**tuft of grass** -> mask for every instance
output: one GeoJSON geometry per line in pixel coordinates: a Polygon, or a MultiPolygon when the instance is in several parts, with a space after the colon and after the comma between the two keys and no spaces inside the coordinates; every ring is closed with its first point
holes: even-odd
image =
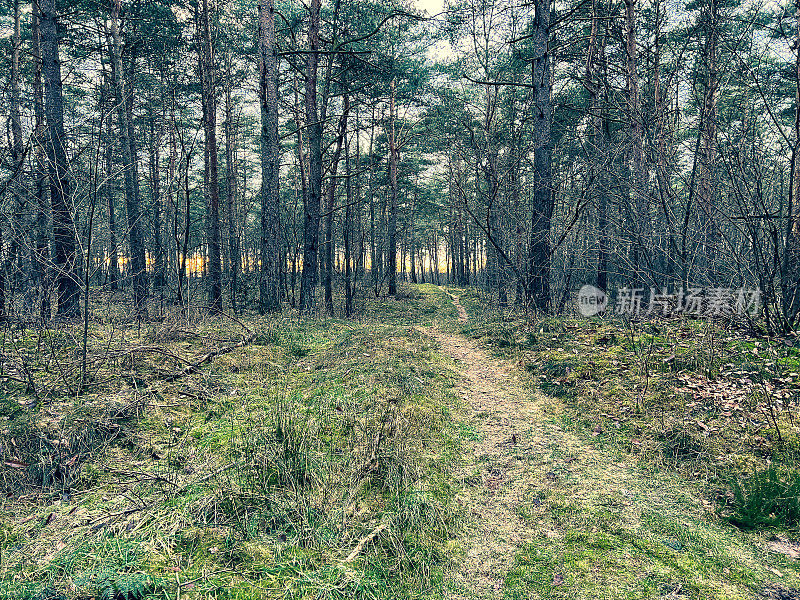
{"type": "Polygon", "coordinates": [[[748,478],[736,477],[731,480],[732,497],[729,501],[729,508],[725,511],[727,520],[739,527],[752,528],[763,526],[777,526],[792,528],[800,524],[800,472],[771,465],[767,469],[756,471],[748,478]]]}

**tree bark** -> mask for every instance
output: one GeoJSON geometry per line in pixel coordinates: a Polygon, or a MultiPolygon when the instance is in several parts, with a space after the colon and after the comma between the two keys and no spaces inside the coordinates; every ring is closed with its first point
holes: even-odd
{"type": "Polygon", "coordinates": [[[535,11],[533,37],[533,47],[534,59],[532,65],[534,144],[534,186],[532,206],[532,221],[528,271],[529,282],[527,287],[528,303],[538,310],[550,310],[550,223],[553,211],[551,121],[552,108],[551,103],[551,81],[549,51],[550,25],[550,0],[535,0],[535,11]]]}
{"type": "Polygon", "coordinates": [[[235,315],[238,309],[238,284],[241,260],[240,243],[237,224],[238,166],[236,161],[237,127],[233,120],[233,104],[230,81],[226,84],[225,125],[226,181],[226,207],[228,231],[227,237],[228,239],[226,259],[230,275],[229,284],[231,308],[235,315]]]}
{"type": "Polygon", "coordinates": [[[308,197],[304,207],[304,246],[300,296],[300,313],[308,315],[315,310],[315,290],[317,281],[321,192],[322,182],[322,124],[318,118],[317,103],[317,80],[321,0],[311,0],[309,20],[309,52],[306,63],[305,106],[306,125],[309,138],[309,170],[308,197]]]}
{"type": "Polygon", "coordinates": [[[109,258],[108,277],[110,289],[113,291],[118,291],[119,270],[118,261],[118,249],[116,215],[114,199],[114,186],[113,157],[114,145],[110,135],[106,143],[105,156],[105,180],[103,188],[105,196],[108,214],[109,240],[108,254],[109,258]]]}
{"type": "Polygon", "coordinates": [[[607,219],[608,193],[606,180],[608,141],[606,134],[606,124],[603,118],[604,107],[601,98],[601,83],[598,73],[601,63],[605,65],[605,35],[601,38],[598,28],[599,18],[595,1],[592,5],[592,21],[584,84],[589,94],[589,108],[590,116],[588,153],[589,177],[597,202],[596,212],[598,247],[597,255],[596,286],[604,292],[608,290],[608,234],[607,219]]]}
{"type": "Polygon", "coordinates": [[[208,0],[202,0],[200,17],[201,37],[201,77],[206,151],[207,155],[208,237],[209,310],[213,315],[222,311],[222,276],[221,253],[221,237],[219,213],[219,195],[216,109],[215,68],[208,0]]]}
{"type": "Polygon", "coordinates": [[[325,224],[324,273],[324,300],[326,311],[329,315],[333,316],[333,301],[332,286],[334,266],[334,212],[338,165],[340,161],[342,148],[346,132],[350,106],[346,88],[346,79],[343,83],[346,92],[343,101],[343,111],[338,126],[338,132],[335,150],[331,159],[329,183],[326,206],[325,224]]]}
{"type": "Polygon", "coordinates": [[[151,107],[150,122],[149,167],[151,198],[151,203],[153,214],[153,288],[162,289],[165,283],[164,258],[162,231],[162,208],[160,162],[161,126],[156,127],[156,118],[152,111],[152,104],[151,107]]]}
{"type": "Polygon", "coordinates": [[[642,236],[650,230],[648,222],[648,195],[646,190],[647,176],[643,145],[642,116],[639,88],[638,69],[638,48],[636,36],[637,24],[637,0],[625,0],[626,46],[626,81],[628,96],[629,142],[630,161],[632,172],[631,184],[632,200],[632,218],[630,223],[633,253],[632,264],[634,270],[633,281],[636,286],[643,283],[641,270],[645,249],[642,242],[642,236]]]}
{"type": "Polygon", "coordinates": [[[373,285],[374,294],[377,298],[379,292],[380,278],[380,258],[378,254],[377,247],[376,212],[375,208],[374,187],[374,158],[375,108],[373,104],[371,115],[370,137],[368,150],[369,170],[368,187],[369,185],[369,205],[370,227],[370,272],[373,285]]]}
{"type": "MultiPolygon", "coordinates": [[[[114,139],[113,129],[114,125],[115,97],[113,74],[106,71],[103,61],[103,76],[104,96],[111,106],[107,115],[108,125],[104,132],[104,154],[103,158],[104,172],[101,188],[102,195],[105,201],[107,212],[109,235],[108,246],[106,251],[108,262],[106,276],[106,281],[111,291],[117,291],[119,275],[116,215],[114,199],[114,174],[113,169],[114,139]]],[[[105,35],[108,39],[108,31],[105,35]]]]}
{"type": "Polygon", "coordinates": [[[146,266],[143,225],[139,198],[135,156],[132,151],[135,142],[131,141],[132,133],[131,110],[125,84],[122,60],[122,45],[119,30],[120,0],[113,0],[111,27],[112,39],[112,63],[120,136],[120,143],[122,148],[129,244],[130,248],[130,267],[135,309],[139,318],[146,316],[146,297],[147,293],[146,266]]]}
{"type": "Polygon", "coordinates": [[[66,153],[66,136],[64,128],[63,101],[58,25],[55,0],[42,0],[40,4],[40,29],[42,53],[42,68],[44,83],[45,111],[48,133],[47,148],[53,229],[55,278],[58,292],[57,303],[57,314],[69,318],[76,318],[80,315],[79,298],[80,293],[76,269],[77,256],[76,252],[77,242],[74,222],[71,211],[71,181],[66,153]]]}
{"type": "Polygon", "coordinates": [[[387,267],[388,271],[388,292],[390,296],[395,296],[397,291],[397,242],[396,237],[397,231],[398,191],[397,170],[398,156],[395,127],[396,91],[396,82],[394,78],[391,83],[390,111],[388,136],[389,140],[389,172],[390,200],[388,210],[388,223],[387,227],[388,245],[387,267]]]}
{"type": "Polygon", "coordinates": [[[699,134],[701,136],[697,195],[700,206],[700,227],[702,232],[706,263],[706,277],[708,285],[716,281],[716,256],[719,243],[720,232],[716,217],[716,174],[715,170],[717,142],[717,107],[719,92],[718,61],[718,0],[708,0],[707,13],[704,17],[705,21],[705,48],[703,58],[706,68],[706,82],[703,99],[701,122],[703,126],[699,134]]]}
{"type": "Polygon", "coordinates": [[[277,92],[277,51],[275,35],[275,15],[274,0],[262,0],[259,4],[259,57],[261,124],[261,156],[262,178],[261,203],[261,261],[260,284],[260,311],[264,313],[280,310],[280,259],[279,210],[280,206],[279,173],[278,103],[277,92]]]}
{"type": "Polygon", "coordinates": [[[784,257],[782,268],[783,274],[783,313],[785,321],[784,329],[790,330],[796,325],[800,309],[800,0],[795,0],[795,29],[796,33],[795,44],[795,102],[794,145],[791,158],[791,177],[789,193],[788,212],[786,223],[784,257]]]}
{"type": "MultiPolygon", "coordinates": [[[[353,313],[353,291],[352,278],[353,270],[351,265],[352,261],[351,253],[353,226],[352,222],[353,202],[353,194],[351,176],[350,153],[350,140],[348,139],[345,146],[345,175],[346,197],[345,213],[343,229],[345,285],[345,317],[350,318],[353,313]]],[[[349,97],[345,96],[345,103],[349,108],[349,97]]]]}
{"type": "Polygon", "coordinates": [[[35,287],[39,298],[39,316],[42,322],[48,321],[51,315],[50,287],[48,281],[48,267],[50,260],[47,186],[48,176],[46,153],[46,132],[42,73],[42,49],[40,28],[41,14],[38,0],[33,0],[31,17],[32,51],[34,71],[33,76],[34,128],[33,140],[34,148],[34,191],[36,199],[36,228],[35,254],[32,267],[35,287]]]}
{"type": "MultiPolygon", "coordinates": [[[[10,109],[12,141],[11,151],[13,167],[13,180],[10,185],[14,199],[13,228],[12,228],[6,277],[10,276],[12,283],[11,287],[12,295],[22,272],[22,249],[29,247],[26,202],[26,198],[23,181],[23,167],[25,159],[25,155],[20,112],[20,63],[21,41],[21,13],[19,0],[13,0],[13,23],[12,46],[10,109]]],[[[3,311],[3,305],[0,303],[0,315],[3,311]]]]}

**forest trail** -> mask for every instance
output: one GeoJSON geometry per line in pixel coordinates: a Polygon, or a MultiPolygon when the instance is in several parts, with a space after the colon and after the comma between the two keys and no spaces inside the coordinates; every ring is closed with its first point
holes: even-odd
{"type": "MultiPolygon", "coordinates": [[[[673,572],[668,554],[686,552],[672,549],[673,541],[697,539],[698,545],[716,548],[722,562],[734,568],[764,572],[771,571],[752,546],[732,537],[711,518],[709,506],[678,478],[647,478],[635,465],[562,427],[556,417],[559,402],[525,387],[524,376],[514,363],[493,358],[472,339],[434,327],[424,329],[457,364],[462,374],[455,391],[464,403],[474,430],[466,435],[466,453],[455,478],[462,487],[457,498],[468,524],[458,543],[461,549],[451,566],[445,598],[455,600],[498,599],[515,595],[523,585],[525,597],[538,597],[545,588],[559,598],[592,598],[600,589],[585,589],[587,580],[599,587],[610,586],[623,598],[626,589],[645,592],[651,572],[641,570],[642,561],[657,565],[659,597],[685,598],[686,573],[673,572]],[[591,575],[574,572],[569,565],[572,555],[588,560],[597,553],[591,575]],[[525,558],[545,547],[558,559],[538,565],[545,569],[533,574],[530,569],[543,558],[525,558]],[[605,546],[606,542],[625,550],[620,557],[605,546]],[[627,548],[632,539],[648,540],[639,547],[627,548]],[[577,549],[569,550],[575,540],[584,539],[577,549]]],[[[703,585],[727,598],[749,597],[749,593],[723,580],[712,581],[704,577],[703,585]]],[[[443,289],[450,296],[462,322],[469,318],[458,297],[443,289]]],[[[596,429],[595,438],[605,433],[596,429]]]]}
{"type": "MultiPolygon", "coordinates": [[[[466,554],[453,576],[451,598],[499,598],[503,596],[504,578],[512,564],[518,546],[532,539],[532,531],[517,512],[527,485],[520,485],[526,478],[526,466],[514,456],[529,437],[530,429],[542,419],[537,407],[528,402],[515,380],[510,366],[490,357],[473,340],[432,328],[425,331],[436,339],[444,353],[456,361],[462,369],[462,378],[456,386],[456,392],[475,418],[480,420],[480,427],[474,436],[469,452],[456,477],[465,486],[458,499],[470,523],[466,541],[466,554]]],[[[457,295],[446,291],[457,309],[460,323],[467,322],[468,316],[457,295]]]]}
{"type": "Polygon", "coordinates": [[[467,313],[464,307],[460,303],[459,297],[449,291],[443,290],[451,298],[453,305],[457,308],[459,322],[466,323],[468,319],[467,313]]]}

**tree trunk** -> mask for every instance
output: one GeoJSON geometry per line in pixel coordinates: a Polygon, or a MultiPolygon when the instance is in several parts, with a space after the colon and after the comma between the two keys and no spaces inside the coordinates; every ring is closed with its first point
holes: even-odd
{"type": "Polygon", "coordinates": [[[370,235],[370,269],[374,292],[377,298],[380,282],[379,275],[380,271],[379,266],[379,258],[377,247],[376,212],[375,208],[374,187],[374,162],[373,158],[375,125],[375,108],[373,104],[371,115],[370,139],[368,151],[369,169],[369,178],[368,182],[369,190],[370,235]]]}
{"type": "MultiPolygon", "coordinates": [[[[7,264],[11,267],[6,270],[6,277],[10,276],[12,282],[17,282],[22,271],[22,249],[30,247],[28,240],[28,229],[25,191],[22,179],[25,156],[20,110],[20,63],[21,41],[21,16],[19,0],[13,0],[13,21],[10,108],[12,143],[11,151],[13,168],[13,178],[11,184],[11,188],[14,199],[13,225],[16,230],[11,230],[12,236],[7,264]]],[[[0,316],[5,308],[0,303],[0,316]]],[[[17,286],[12,284],[11,288],[12,292],[17,286]]],[[[0,287],[4,288],[4,284],[0,283],[0,287]]]]}
{"type": "Polygon", "coordinates": [[[261,156],[262,178],[261,203],[261,261],[260,284],[260,309],[262,313],[280,310],[280,226],[279,153],[277,75],[278,62],[275,34],[275,15],[274,0],[262,0],[259,4],[259,56],[261,123],[261,156]]]}
{"type": "Polygon", "coordinates": [[[111,25],[112,41],[112,65],[120,134],[120,142],[122,149],[128,231],[130,251],[130,267],[135,309],[139,318],[146,315],[145,303],[147,291],[145,250],[142,217],[140,210],[136,169],[136,158],[132,151],[136,144],[131,139],[133,131],[131,121],[131,105],[125,85],[122,61],[122,45],[119,30],[120,0],[114,0],[111,25]]]}
{"type": "Polygon", "coordinates": [[[550,310],[550,222],[553,211],[551,117],[551,80],[549,58],[550,18],[550,0],[534,0],[535,10],[533,44],[534,59],[532,65],[534,144],[534,186],[532,208],[532,221],[528,271],[528,304],[539,310],[550,310]]]}
{"type": "Polygon", "coordinates": [[[0,224],[0,303],[0,323],[7,321],[7,315],[5,306],[6,304],[6,281],[7,265],[3,255],[3,248],[5,247],[3,228],[0,224]]]}
{"type": "Polygon", "coordinates": [[[448,238],[449,256],[445,256],[447,267],[447,283],[451,284],[455,283],[457,268],[457,231],[454,205],[455,201],[454,184],[455,177],[452,154],[448,154],[448,231],[449,235],[448,238]]]}
{"type": "Polygon", "coordinates": [[[155,116],[151,111],[150,118],[150,135],[149,160],[151,199],[151,203],[153,214],[153,239],[154,243],[153,250],[153,287],[160,290],[165,285],[164,256],[162,232],[162,209],[160,163],[161,125],[156,129],[155,116]]]}
{"type": "Polygon", "coordinates": [[[701,121],[703,128],[699,134],[701,137],[697,195],[700,206],[700,216],[706,262],[706,278],[708,284],[714,284],[717,278],[716,267],[716,256],[719,244],[720,231],[716,218],[716,174],[715,170],[717,141],[716,127],[717,123],[717,105],[719,93],[718,61],[718,0],[708,0],[707,13],[705,17],[705,47],[703,59],[706,67],[706,82],[703,100],[701,121]]]}
{"type": "Polygon", "coordinates": [[[215,62],[211,37],[211,29],[209,9],[209,0],[202,0],[202,8],[200,16],[201,36],[201,78],[206,152],[207,156],[208,232],[208,242],[209,310],[213,315],[222,311],[222,276],[221,253],[221,237],[219,211],[218,159],[216,129],[216,93],[215,62]]]}
{"type": "MultiPolygon", "coordinates": [[[[352,276],[353,270],[351,267],[352,259],[351,252],[353,223],[352,225],[353,199],[353,194],[351,176],[350,153],[349,137],[345,146],[345,182],[346,196],[345,215],[343,228],[345,291],[345,317],[350,318],[353,313],[353,293],[352,276]]],[[[349,97],[345,96],[345,103],[349,108],[349,97]]],[[[356,136],[358,133],[358,128],[356,128],[356,136]]]]}
{"type": "Polygon", "coordinates": [[[179,178],[177,126],[175,114],[175,89],[173,85],[170,93],[169,122],[169,144],[170,150],[168,166],[168,182],[166,195],[169,200],[167,206],[169,214],[167,218],[171,226],[171,233],[167,253],[167,268],[170,273],[177,273],[178,267],[180,245],[178,231],[178,218],[180,202],[180,183],[179,178]]]}
{"type": "Polygon", "coordinates": [[[137,215],[136,220],[138,230],[137,234],[138,240],[136,253],[140,256],[137,261],[142,267],[133,274],[134,296],[140,295],[142,299],[141,315],[146,316],[146,308],[145,303],[148,293],[148,281],[146,259],[145,213],[142,209],[139,176],[138,146],[134,120],[134,94],[137,69],[135,49],[136,45],[131,43],[127,61],[121,60],[126,95],[124,103],[127,119],[127,141],[130,148],[132,182],[133,186],[133,196],[136,200],[137,215]]]}
{"type": "Polygon", "coordinates": [[[66,136],[64,128],[62,83],[59,53],[59,39],[55,0],[42,0],[40,5],[41,17],[40,26],[45,103],[45,111],[48,133],[47,149],[53,226],[55,278],[58,292],[57,314],[69,318],[76,318],[80,314],[78,277],[75,266],[77,261],[76,249],[77,245],[75,227],[71,212],[71,182],[66,152],[66,136]]]}
{"type": "Polygon", "coordinates": [[[34,282],[39,298],[39,316],[42,322],[48,321],[51,315],[51,305],[48,278],[48,266],[50,259],[47,186],[48,178],[45,147],[46,143],[46,132],[42,74],[42,53],[40,27],[41,14],[38,0],[33,0],[31,20],[33,66],[34,132],[33,138],[35,162],[34,189],[36,200],[36,244],[33,266],[34,282]]]}
{"type": "MultiPolygon", "coordinates": [[[[297,133],[296,153],[298,166],[300,174],[301,194],[301,199],[303,204],[304,212],[307,205],[309,192],[308,185],[308,165],[304,141],[303,128],[298,126],[297,133]]],[[[292,222],[294,237],[294,241],[292,283],[292,307],[296,305],[295,295],[296,271],[302,244],[298,240],[296,222],[293,216],[292,222]]],[[[295,97],[294,108],[294,112],[295,122],[298,124],[302,122],[301,115],[301,107],[299,95],[299,84],[297,74],[295,74],[294,81],[294,93],[295,97]]]]}
{"type": "Polygon", "coordinates": [[[783,269],[783,310],[785,321],[784,329],[791,330],[796,324],[800,310],[800,0],[795,0],[796,35],[795,42],[796,46],[795,65],[795,102],[794,145],[791,158],[791,177],[789,193],[788,212],[786,224],[783,269]]]}
{"type": "Polygon", "coordinates": [[[311,0],[309,22],[309,52],[306,63],[305,116],[309,139],[309,186],[308,197],[304,209],[304,247],[300,297],[300,313],[308,315],[315,310],[315,290],[317,282],[320,212],[322,177],[322,123],[318,120],[317,101],[317,80],[321,0],[311,0]]]}
{"type": "Polygon", "coordinates": [[[241,259],[240,248],[240,242],[237,230],[237,221],[236,200],[238,192],[238,176],[236,160],[236,127],[233,121],[233,109],[230,83],[226,83],[225,135],[226,159],[226,207],[228,230],[228,239],[226,260],[230,274],[230,298],[231,308],[235,315],[238,309],[238,283],[241,259]]]}
{"type": "Polygon", "coordinates": [[[397,291],[397,242],[396,238],[397,232],[398,189],[397,172],[398,155],[395,130],[395,111],[396,82],[394,78],[391,83],[390,114],[390,122],[388,134],[389,142],[389,174],[390,196],[387,231],[388,241],[388,258],[387,262],[388,276],[388,292],[390,296],[395,296],[397,291]]]}
{"type": "MultiPolygon", "coordinates": [[[[511,127],[510,136],[508,180],[509,194],[509,214],[513,216],[514,224],[509,227],[509,232],[514,232],[516,275],[524,273],[524,265],[525,261],[524,252],[525,226],[525,211],[521,197],[521,183],[520,172],[522,159],[520,149],[520,129],[516,125],[517,108],[512,95],[509,110],[511,127]]],[[[523,305],[525,297],[524,290],[525,281],[517,275],[514,304],[523,305]]]]}
{"type": "Polygon", "coordinates": [[[324,293],[324,301],[327,314],[333,316],[333,304],[332,285],[334,266],[334,219],[335,197],[337,182],[337,173],[343,144],[346,133],[349,110],[349,97],[346,91],[346,80],[342,84],[345,89],[345,95],[343,101],[343,110],[338,127],[338,132],[335,150],[331,159],[329,183],[326,206],[325,225],[324,271],[323,275],[324,293]]]}
{"type": "Polygon", "coordinates": [[[632,265],[634,269],[633,279],[634,285],[643,285],[642,265],[645,249],[642,242],[642,236],[650,230],[648,220],[648,195],[646,189],[647,177],[643,146],[642,115],[639,91],[638,68],[638,48],[636,36],[637,22],[637,0],[625,0],[626,46],[626,80],[628,96],[629,148],[632,173],[631,185],[632,199],[632,218],[630,224],[632,238],[633,256],[632,265]]]}
{"type": "Polygon", "coordinates": [[[113,155],[114,147],[113,140],[109,134],[106,144],[105,153],[105,180],[103,190],[104,190],[108,214],[109,240],[108,254],[109,258],[108,278],[111,291],[117,291],[119,275],[117,231],[115,206],[114,199],[114,188],[113,155]]]}
{"type": "MultiPolygon", "coordinates": [[[[114,121],[115,95],[112,77],[106,69],[106,60],[101,56],[101,75],[99,108],[101,113],[100,136],[98,140],[97,169],[100,174],[97,192],[109,212],[108,217],[109,239],[115,237],[115,215],[113,215],[113,193],[112,186],[113,176],[112,169],[113,159],[114,121]],[[100,146],[102,146],[102,159],[100,155],[100,146]]],[[[114,291],[116,288],[116,280],[111,273],[111,250],[107,243],[102,264],[104,271],[103,285],[110,285],[113,281],[114,291]]],[[[106,42],[110,39],[107,26],[104,30],[106,42]]],[[[114,238],[114,246],[116,246],[116,242],[114,238]]]]}
{"type": "Polygon", "coordinates": [[[599,64],[605,58],[605,36],[600,39],[598,28],[598,19],[596,2],[592,3],[592,21],[584,84],[589,94],[589,134],[588,153],[589,179],[597,201],[596,211],[598,246],[596,278],[596,286],[605,292],[608,288],[607,190],[605,173],[608,167],[606,161],[608,142],[606,137],[600,92],[601,84],[598,76],[599,64]]]}
{"type": "MultiPolygon", "coordinates": [[[[365,240],[365,231],[362,220],[362,180],[360,136],[356,134],[355,139],[355,158],[356,168],[354,193],[356,205],[354,209],[356,221],[354,227],[354,234],[358,234],[355,264],[354,271],[354,280],[360,281],[364,275],[366,255],[365,240]]],[[[361,132],[361,122],[358,110],[356,110],[356,117],[355,132],[361,132]]]]}
{"type": "Polygon", "coordinates": [[[418,193],[418,189],[415,185],[414,198],[410,208],[409,223],[409,263],[411,283],[418,283],[416,272],[416,258],[415,249],[416,245],[415,230],[415,213],[418,193]]]}

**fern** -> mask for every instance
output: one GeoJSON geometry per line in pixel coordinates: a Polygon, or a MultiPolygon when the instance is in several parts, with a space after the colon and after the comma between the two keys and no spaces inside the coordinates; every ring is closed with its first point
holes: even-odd
{"type": "Polygon", "coordinates": [[[146,596],[154,591],[156,584],[152,577],[145,573],[140,572],[132,573],[123,573],[107,570],[103,570],[83,577],[76,581],[77,586],[87,591],[91,590],[94,595],[101,600],[141,600],[146,596]]]}

